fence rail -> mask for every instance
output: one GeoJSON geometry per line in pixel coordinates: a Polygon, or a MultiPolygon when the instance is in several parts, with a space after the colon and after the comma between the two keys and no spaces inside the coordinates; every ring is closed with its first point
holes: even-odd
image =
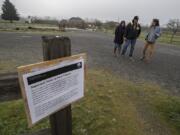
{"type": "Polygon", "coordinates": [[[0,74],[0,102],[15,100],[20,99],[21,97],[21,93],[19,84],[18,79],[18,74],[16,73],[8,73],[6,74],[0,74]]]}

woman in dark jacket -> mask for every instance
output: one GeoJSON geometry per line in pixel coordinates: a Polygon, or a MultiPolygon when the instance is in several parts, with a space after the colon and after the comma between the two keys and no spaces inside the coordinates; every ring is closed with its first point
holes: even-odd
{"type": "Polygon", "coordinates": [[[117,56],[117,48],[118,50],[118,54],[120,54],[122,45],[124,41],[125,28],[126,26],[125,21],[121,21],[121,23],[116,27],[115,34],[114,42],[115,44],[114,51],[114,55],[117,56]]]}

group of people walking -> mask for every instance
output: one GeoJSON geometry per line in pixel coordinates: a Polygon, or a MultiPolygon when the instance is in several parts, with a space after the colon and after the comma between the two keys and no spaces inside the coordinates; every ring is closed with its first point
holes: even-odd
{"type": "MultiPolygon", "coordinates": [[[[126,23],[125,21],[121,21],[119,25],[117,27],[115,31],[115,36],[114,41],[115,45],[114,50],[114,54],[115,56],[120,55],[124,56],[126,53],[129,46],[130,46],[129,58],[132,60],[133,60],[133,55],[136,43],[137,40],[141,33],[141,27],[139,23],[138,24],[139,18],[138,16],[135,16],[132,21],[132,22],[126,25],[126,23]],[[124,46],[123,44],[124,42],[124,46]]],[[[141,60],[148,62],[151,60],[154,50],[154,46],[156,41],[160,36],[161,32],[158,19],[153,19],[153,20],[146,36],[145,40],[146,42],[143,51],[141,60]]]]}

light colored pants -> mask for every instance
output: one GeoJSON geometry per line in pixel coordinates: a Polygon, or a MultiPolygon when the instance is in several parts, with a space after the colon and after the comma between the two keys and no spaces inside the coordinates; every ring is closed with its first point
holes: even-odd
{"type": "Polygon", "coordinates": [[[154,47],[155,49],[154,45],[155,47],[154,43],[150,43],[146,42],[146,43],[143,50],[143,55],[144,59],[148,61],[151,60],[154,53],[154,47]]]}

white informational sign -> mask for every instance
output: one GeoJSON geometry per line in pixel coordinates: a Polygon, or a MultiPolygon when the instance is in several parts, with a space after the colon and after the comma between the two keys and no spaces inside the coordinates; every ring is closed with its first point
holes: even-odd
{"type": "Polygon", "coordinates": [[[22,79],[24,86],[24,92],[27,102],[27,104],[31,122],[31,124],[34,124],[40,120],[59,110],[83,97],[84,95],[84,59],[82,58],[78,58],[80,59],[66,60],[58,63],[54,65],[47,68],[39,68],[39,69],[36,67],[33,72],[22,74],[22,79]]]}

